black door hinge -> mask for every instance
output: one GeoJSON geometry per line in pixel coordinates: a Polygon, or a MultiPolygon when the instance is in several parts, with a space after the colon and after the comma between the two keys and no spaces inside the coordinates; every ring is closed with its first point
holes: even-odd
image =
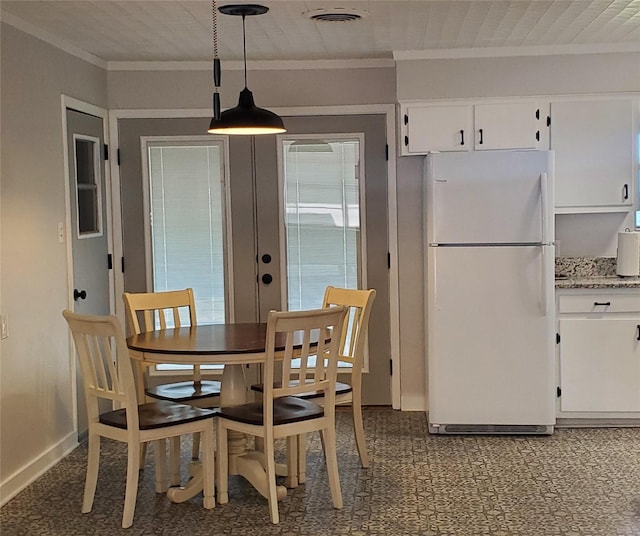
{"type": "Polygon", "coordinates": [[[104,159],[106,162],[109,158],[109,146],[106,144],[104,144],[103,149],[104,159]]]}
{"type": "Polygon", "coordinates": [[[390,376],[394,375],[393,374],[393,362],[390,358],[389,362],[389,366],[390,376]]]}
{"type": "Polygon", "coordinates": [[[388,269],[392,268],[391,267],[391,256],[389,251],[387,254],[387,259],[388,269]]]}
{"type": "Polygon", "coordinates": [[[560,344],[561,338],[560,334],[558,333],[556,333],[556,344],[560,344]]]}
{"type": "Polygon", "coordinates": [[[558,386],[556,390],[556,394],[558,398],[561,397],[562,392],[561,387],[558,386]]]}
{"type": "Polygon", "coordinates": [[[404,124],[407,125],[409,121],[409,119],[408,114],[405,114],[404,117],[404,124]]]}
{"type": "Polygon", "coordinates": [[[123,274],[125,271],[125,261],[124,257],[121,257],[121,270],[123,274]]]}
{"type": "Polygon", "coordinates": [[[108,267],[109,270],[113,269],[113,261],[112,254],[109,253],[107,257],[108,257],[107,261],[108,267]]]}
{"type": "Polygon", "coordinates": [[[389,159],[389,145],[387,144],[385,144],[385,160],[388,161],[389,159]]]}
{"type": "Polygon", "coordinates": [[[120,149],[118,148],[116,153],[117,159],[117,165],[120,166],[121,162],[120,149]]]}

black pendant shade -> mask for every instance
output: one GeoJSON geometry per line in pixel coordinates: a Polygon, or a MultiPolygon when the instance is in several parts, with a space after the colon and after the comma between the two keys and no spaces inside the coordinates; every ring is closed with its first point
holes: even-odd
{"type": "MultiPolygon", "coordinates": [[[[214,114],[207,133],[229,135],[251,135],[272,134],[286,132],[282,119],[274,113],[255,105],[252,92],[247,88],[247,73],[245,17],[263,14],[269,11],[267,7],[254,4],[232,4],[220,7],[219,11],[224,14],[242,17],[244,76],[245,88],[240,92],[238,106],[220,113],[220,104],[217,89],[219,85],[220,73],[219,60],[214,62],[214,76],[216,88],[213,105],[214,114]]],[[[214,43],[216,43],[216,26],[214,17],[214,43]]]]}
{"type": "Polygon", "coordinates": [[[240,135],[255,135],[281,133],[286,131],[282,119],[277,115],[270,111],[256,106],[254,101],[252,92],[246,87],[240,93],[237,106],[221,113],[219,121],[213,116],[208,131],[210,133],[217,134],[240,135]]]}

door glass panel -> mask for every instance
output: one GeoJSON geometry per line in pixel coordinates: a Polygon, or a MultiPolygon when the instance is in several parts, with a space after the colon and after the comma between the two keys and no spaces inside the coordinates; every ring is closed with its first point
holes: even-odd
{"type": "Polygon", "coordinates": [[[78,237],[95,236],[101,234],[100,188],[99,145],[96,139],[74,136],[74,153],[76,177],[77,223],[78,237]]]}
{"type": "Polygon", "coordinates": [[[148,146],[153,290],[158,292],[192,287],[195,295],[198,324],[224,323],[226,319],[225,264],[225,195],[223,149],[222,142],[210,142],[204,143],[179,144],[168,142],[151,142],[148,146]]]}
{"type": "Polygon", "coordinates": [[[311,309],[320,307],[325,288],[330,285],[346,288],[359,288],[360,282],[362,251],[361,216],[364,212],[361,201],[360,182],[361,141],[359,137],[336,137],[320,139],[301,138],[293,139],[282,138],[284,194],[284,217],[286,244],[287,302],[289,310],[311,309]]]}

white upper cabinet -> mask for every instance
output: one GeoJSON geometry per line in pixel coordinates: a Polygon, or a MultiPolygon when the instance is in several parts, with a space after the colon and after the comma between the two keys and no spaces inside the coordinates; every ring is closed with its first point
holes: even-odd
{"type": "Polygon", "coordinates": [[[584,212],[625,211],[632,209],[633,199],[634,162],[633,105],[632,99],[561,101],[551,103],[551,148],[555,150],[556,213],[584,212]]]}
{"type": "Polygon", "coordinates": [[[401,121],[403,125],[403,137],[401,144],[403,154],[423,154],[436,151],[468,151],[473,146],[472,115],[472,105],[414,105],[408,107],[403,111],[401,121]]]}
{"type": "Polygon", "coordinates": [[[401,105],[401,155],[417,155],[432,152],[444,152],[478,150],[515,149],[549,149],[548,124],[549,104],[523,100],[519,101],[494,103],[436,104],[415,103],[401,105]]]}
{"type": "Polygon", "coordinates": [[[543,108],[535,102],[515,102],[513,103],[479,104],[474,106],[475,138],[475,150],[526,149],[541,149],[541,143],[546,136],[548,111],[548,104],[543,108]]]}

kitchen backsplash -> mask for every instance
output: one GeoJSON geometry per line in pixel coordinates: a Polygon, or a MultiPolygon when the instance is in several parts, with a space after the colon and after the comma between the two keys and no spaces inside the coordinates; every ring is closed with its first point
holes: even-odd
{"type": "Polygon", "coordinates": [[[555,270],[556,276],[583,277],[606,276],[616,276],[616,257],[557,257],[555,260],[555,270]]]}

